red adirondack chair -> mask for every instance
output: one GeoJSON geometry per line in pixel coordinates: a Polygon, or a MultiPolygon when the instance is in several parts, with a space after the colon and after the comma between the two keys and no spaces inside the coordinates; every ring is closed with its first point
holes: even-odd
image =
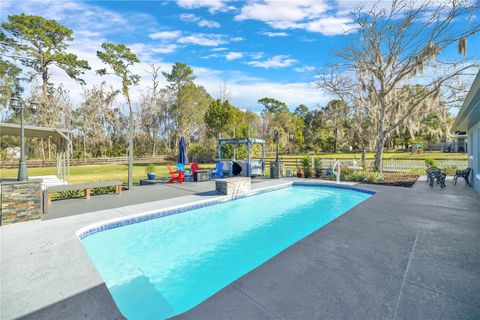
{"type": "Polygon", "coordinates": [[[171,179],[166,182],[168,183],[172,183],[177,182],[181,184],[184,182],[184,171],[174,171],[170,165],[168,164],[167,163],[167,167],[171,176],[171,179]]]}
{"type": "Polygon", "coordinates": [[[200,169],[197,163],[193,162],[192,164],[191,162],[190,168],[192,172],[193,175],[197,170],[201,170],[200,169]]]}

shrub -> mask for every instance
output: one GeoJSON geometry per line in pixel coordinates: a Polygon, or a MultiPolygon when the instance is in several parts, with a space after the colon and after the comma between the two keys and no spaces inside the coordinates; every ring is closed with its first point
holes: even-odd
{"type": "Polygon", "coordinates": [[[321,176],[322,172],[322,160],[319,158],[314,158],[314,169],[315,175],[318,179],[321,176]]]}
{"type": "Polygon", "coordinates": [[[154,164],[151,163],[149,164],[145,167],[145,171],[147,174],[150,173],[154,173],[156,172],[156,168],[154,164]]]}
{"type": "Polygon", "coordinates": [[[454,175],[458,169],[458,167],[456,166],[446,166],[441,169],[448,175],[454,175]]]}
{"type": "Polygon", "coordinates": [[[382,180],[382,176],[379,172],[373,171],[355,171],[345,175],[345,180],[353,181],[358,182],[373,182],[380,181],[382,180]]]}
{"type": "Polygon", "coordinates": [[[435,159],[431,158],[427,158],[423,161],[425,161],[425,164],[427,168],[434,167],[438,166],[437,165],[437,161],[435,159]]]}
{"type": "Polygon", "coordinates": [[[307,156],[302,159],[302,163],[301,164],[303,169],[304,177],[306,178],[310,178],[312,175],[312,170],[311,161],[310,157],[307,156]]]}
{"type": "MultiPolygon", "coordinates": [[[[64,191],[52,194],[52,198],[55,199],[62,199],[77,198],[84,197],[84,191],[82,190],[72,190],[68,191],[64,191]]],[[[112,186],[108,186],[110,187],[102,187],[94,188],[91,190],[91,194],[94,195],[100,195],[109,193],[114,192],[115,188],[112,186]]]]}

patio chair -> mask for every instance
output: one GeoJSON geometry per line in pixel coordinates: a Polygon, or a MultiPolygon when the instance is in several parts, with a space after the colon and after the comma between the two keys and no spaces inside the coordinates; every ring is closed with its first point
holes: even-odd
{"type": "Polygon", "coordinates": [[[223,178],[223,172],[222,174],[224,164],[222,164],[224,163],[219,161],[216,163],[216,167],[211,173],[211,178],[223,178]]]}
{"type": "Polygon", "coordinates": [[[185,168],[185,165],[181,163],[176,163],[177,171],[185,173],[184,174],[184,179],[191,180],[189,181],[193,180],[193,177],[192,170],[190,169],[185,168]]]}
{"type": "Polygon", "coordinates": [[[184,171],[179,171],[181,170],[174,171],[170,165],[168,164],[167,163],[167,167],[171,176],[171,179],[166,182],[168,183],[172,183],[177,182],[181,184],[184,182],[184,171]]]}
{"type": "Polygon", "coordinates": [[[430,188],[434,186],[435,179],[436,180],[438,185],[439,183],[441,188],[442,188],[446,187],[445,183],[446,177],[446,173],[444,173],[441,169],[434,167],[430,167],[432,168],[427,169],[427,181],[429,181],[430,188]]]}
{"type": "Polygon", "coordinates": [[[200,169],[197,163],[196,162],[192,162],[190,166],[190,169],[192,172],[193,175],[196,171],[200,170],[200,169]]]}
{"type": "Polygon", "coordinates": [[[453,182],[454,185],[456,185],[458,177],[463,178],[464,178],[465,181],[467,185],[471,187],[469,180],[470,173],[472,169],[470,168],[468,168],[464,170],[457,170],[454,177],[453,182]]]}
{"type": "Polygon", "coordinates": [[[430,167],[426,169],[427,181],[428,184],[430,182],[432,178],[435,179],[435,171],[440,169],[435,167],[430,167]]]}

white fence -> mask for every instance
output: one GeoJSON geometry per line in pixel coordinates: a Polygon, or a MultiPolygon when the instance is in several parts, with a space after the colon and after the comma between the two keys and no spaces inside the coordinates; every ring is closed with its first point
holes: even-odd
{"type": "MultiPolygon", "coordinates": [[[[388,160],[383,160],[382,167],[383,171],[399,172],[422,171],[426,170],[425,161],[423,160],[397,160],[392,159],[388,160]]],[[[440,168],[451,167],[455,167],[459,169],[465,169],[468,165],[467,160],[437,160],[437,164],[440,168]]],[[[281,158],[280,160],[286,168],[301,168],[303,158],[281,158]]],[[[353,166],[356,164],[357,168],[361,166],[361,159],[338,159],[344,166],[353,166]]],[[[322,168],[326,169],[328,168],[332,168],[337,159],[326,159],[318,158],[322,160],[322,168]]],[[[374,160],[368,158],[365,162],[367,169],[372,168],[374,160]]],[[[266,158],[267,163],[275,160],[272,158],[266,158]]]]}

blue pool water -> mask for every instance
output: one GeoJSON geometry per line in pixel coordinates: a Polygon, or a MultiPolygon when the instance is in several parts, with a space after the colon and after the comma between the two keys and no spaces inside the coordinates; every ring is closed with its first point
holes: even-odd
{"type": "Polygon", "coordinates": [[[124,316],[130,319],[163,319],[185,312],[294,243],[338,217],[351,208],[371,196],[366,193],[339,188],[294,186],[282,189],[160,218],[99,232],[84,238],[82,242],[124,316]]]}

